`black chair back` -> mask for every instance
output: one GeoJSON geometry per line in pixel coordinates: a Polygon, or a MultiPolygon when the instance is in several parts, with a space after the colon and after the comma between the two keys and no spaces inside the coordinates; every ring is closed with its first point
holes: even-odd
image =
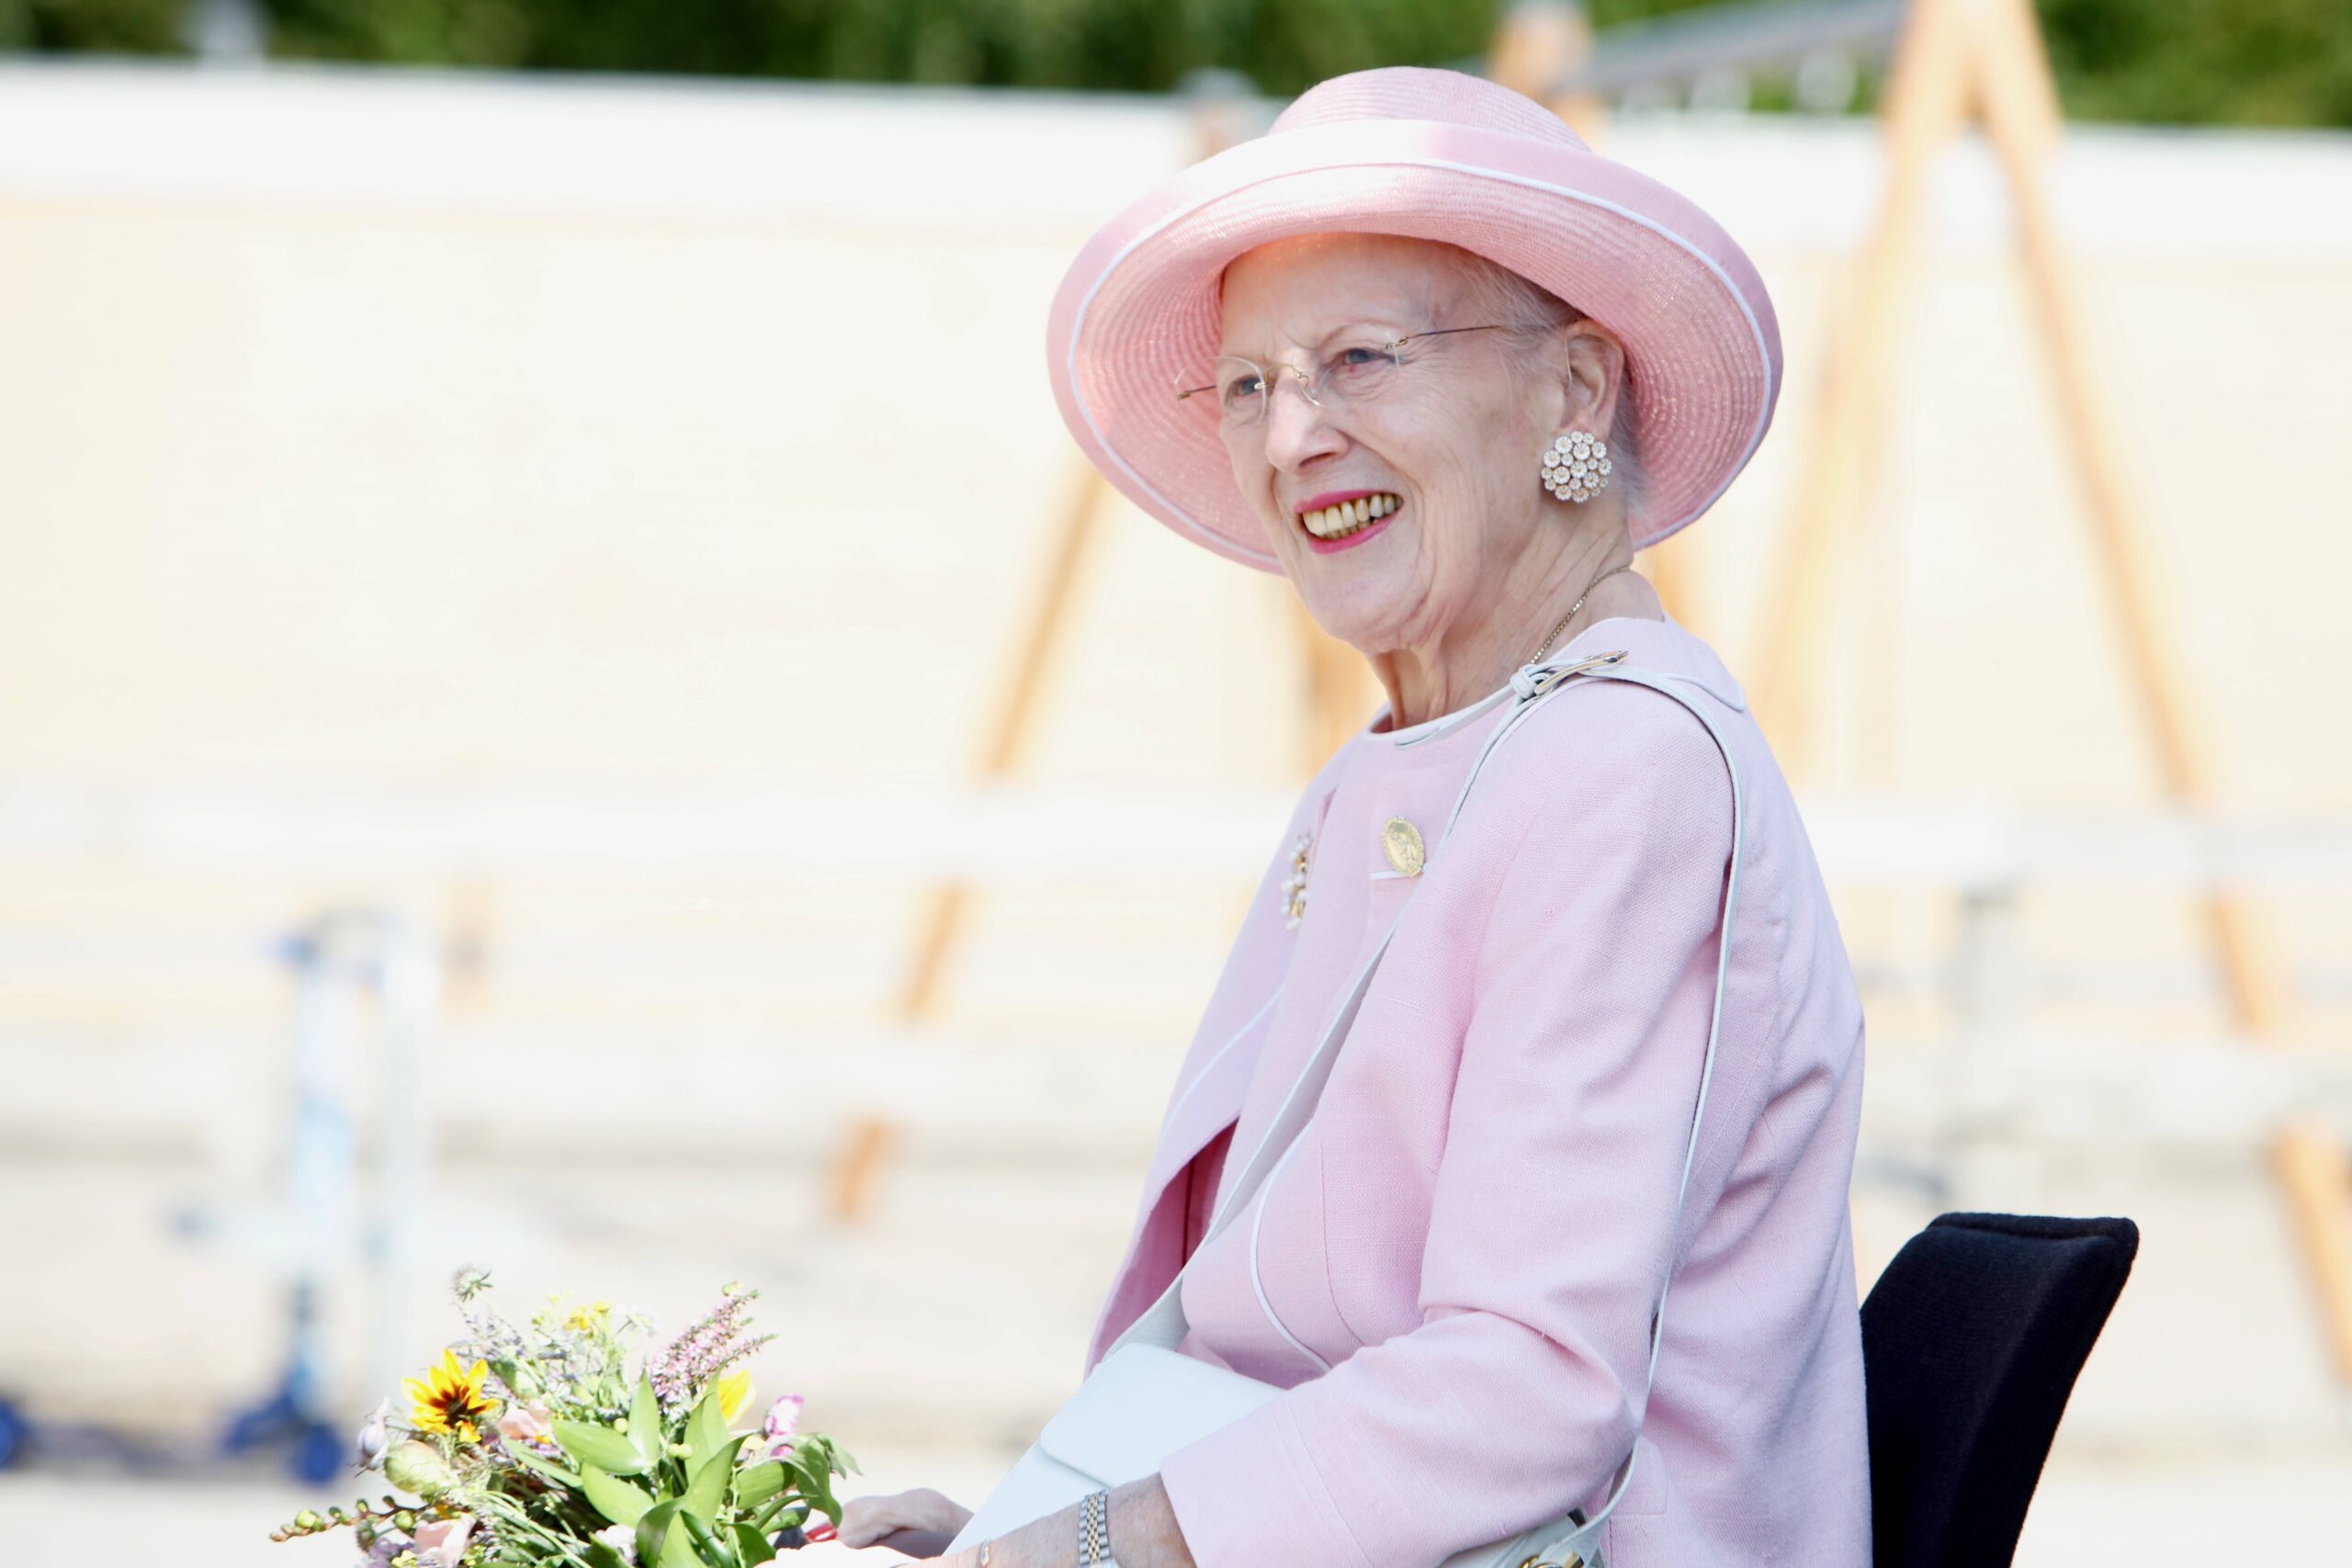
{"type": "Polygon", "coordinates": [[[1861,1304],[1877,1568],[2007,1568],[2057,1425],[2075,1381],[2128,1277],[2140,1238],[2126,1218],[2070,1219],[1982,1213],[1941,1215],[1903,1247],[1861,1304]]]}

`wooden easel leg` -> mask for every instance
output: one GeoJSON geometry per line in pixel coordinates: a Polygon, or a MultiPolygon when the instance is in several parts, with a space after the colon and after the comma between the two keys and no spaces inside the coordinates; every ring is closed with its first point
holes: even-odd
{"type": "MultiPolygon", "coordinates": [[[[1107,483],[1091,465],[1081,459],[1056,547],[1046,564],[1042,591],[1016,658],[1013,683],[990,727],[978,772],[980,779],[993,781],[1009,773],[1027,739],[1046,665],[1068,621],[1094,517],[1108,491],[1107,483]]],[[[913,957],[899,998],[899,1012],[904,1021],[922,1021],[935,1015],[950,961],[962,934],[972,900],[968,887],[952,884],[933,889],[920,924],[913,957]]],[[[1195,108],[1195,134],[1200,157],[1209,157],[1229,144],[1229,103],[1221,97],[1201,101],[1195,108]]]]}
{"type": "MultiPolygon", "coordinates": [[[[2063,121],[2036,23],[2022,0],[1977,0],[1985,27],[1982,61],[1986,126],[2012,190],[2028,272],[2048,343],[2064,418],[2080,465],[2098,556],[2122,624],[2129,661],[2168,795],[2188,805],[2209,805],[2217,795],[2209,759],[2164,634],[2166,624],[2113,430],[2097,389],[2079,299],[2058,238],[2043,177],[2044,160],[2059,142],[2063,121]]],[[[2300,1122],[2278,1131],[2271,1152],[2311,1276],[2340,1382],[2352,1390],[2352,1164],[2321,1127],[2300,1122]]],[[[2217,892],[2207,901],[2206,924],[2224,974],[2233,1017],[2256,1040],[2275,1043],[2289,1027],[2295,1002],[2274,942],[2262,939],[2256,910],[2239,898],[2217,892]]]]}
{"type": "Polygon", "coordinates": [[[880,1176],[899,1139],[897,1126],[881,1117],[867,1116],[854,1122],[847,1130],[843,1143],[831,1168],[825,1207],[829,1218],[840,1224],[856,1224],[871,1215],[880,1176]]]}
{"type": "Polygon", "coordinates": [[[2352,1420],[2352,1310],[2346,1310],[2352,1302],[2352,1159],[2328,1130],[2314,1123],[2296,1122],[2279,1130],[2272,1147],[2274,1166],[2285,1193],[2314,1291],[2321,1301],[2323,1325],[2341,1384],[2347,1392],[2346,1417],[2352,1420]]]}
{"type": "Polygon", "coordinates": [[[1284,590],[1292,620],[1300,640],[1307,722],[1302,733],[1302,774],[1312,775],[1366,723],[1377,700],[1370,696],[1368,669],[1355,651],[1323,630],[1295,594],[1284,590]]]}
{"type": "MultiPolygon", "coordinates": [[[[2209,805],[2217,794],[2200,732],[2169,655],[2165,612],[2148,563],[2153,555],[2138,525],[2126,467],[2098,389],[2079,300],[2055,227],[2042,172],[2062,124],[2033,20],[2021,0],[1998,0],[1988,12],[1988,46],[1984,51],[1986,123],[2011,188],[2030,285],[2047,340],[2063,416],[2079,463],[2097,553],[2121,619],[2127,656],[2168,794],[2186,804],[2209,805]]],[[[2273,1034],[2286,1024],[2292,1002],[2251,911],[2237,900],[2217,896],[2209,906],[2209,926],[2231,987],[2233,1010],[2243,1027],[2273,1034]]]]}
{"type": "Polygon", "coordinates": [[[1594,35],[1582,7],[1555,0],[1521,0],[1503,14],[1489,50],[1489,78],[1537,100],[1557,116],[1590,147],[1598,148],[1607,130],[1607,107],[1602,99],[1572,84],[1591,60],[1594,35]]]}
{"type": "Polygon", "coordinates": [[[1490,80],[1544,103],[1589,143],[1598,126],[1600,105],[1582,93],[1562,93],[1562,86],[1590,60],[1592,28],[1580,7],[1556,0],[1519,0],[1503,10],[1489,45],[1486,73],[1490,80]]]}
{"type": "Polygon", "coordinates": [[[1852,551],[1873,451],[1883,437],[1894,344],[1907,288],[1916,267],[1917,234],[1927,176],[1937,152],[1957,134],[1966,111],[1970,39],[1951,0],[1917,0],[1906,21],[1885,104],[1889,177],[1877,224],[1862,255],[1852,303],[1836,333],[1815,425],[1809,434],[1796,500],[1771,592],[1752,688],[1758,719],[1792,774],[1801,773],[1813,739],[1807,679],[1826,643],[1836,569],[1852,551]]]}
{"type": "Polygon", "coordinates": [[[1687,532],[1637,553],[1636,567],[1652,585],[1668,615],[1679,624],[1703,637],[1700,602],[1702,596],[1694,547],[1687,532]]]}
{"type": "MultiPolygon", "coordinates": [[[[1106,484],[1091,465],[1081,464],[1045,574],[1040,596],[1025,628],[1016,658],[1012,682],[987,733],[977,775],[993,782],[1010,773],[1029,737],[1046,670],[1057,643],[1069,622],[1077,584],[1106,484]]],[[[971,901],[967,887],[950,883],[933,890],[920,928],[912,963],[899,1002],[902,1020],[917,1023],[935,1015],[951,956],[960,938],[971,901]]]]}
{"type": "Polygon", "coordinates": [[[944,974],[966,925],[969,909],[969,888],[958,881],[933,887],[926,899],[910,968],[899,998],[899,1015],[907,1022],[925,1021],[935,1015],[943,992],[944,974]]]}

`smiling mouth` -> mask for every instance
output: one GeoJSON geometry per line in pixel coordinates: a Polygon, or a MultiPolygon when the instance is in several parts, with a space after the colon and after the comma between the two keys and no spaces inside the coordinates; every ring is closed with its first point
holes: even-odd
{"type": "Polygon", "coordinates": [[[1402,500],[1393,493],[1382,492],[1298,514],[1300,523],[1312,536],[1322,541],[1333,541],[1348,537],[1396,511],[1402,500]]]}

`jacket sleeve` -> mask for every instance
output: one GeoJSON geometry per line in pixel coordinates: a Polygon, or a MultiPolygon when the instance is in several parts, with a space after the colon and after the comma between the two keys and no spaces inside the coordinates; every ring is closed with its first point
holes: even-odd
{"type": "MultiPolygon", "coordinates": [[[[1655,692],[1596,682],[1579,713],[1539,715],[1500,751],[1476,786],[1494,840],[1470,846],[1504,865],[1482,942],[1422,1261],[1419,1323],[1167,1458],[1159,1473],[1188,1545],[1201,1568],[1431,1568],[1451,1554],[1600,1503],[1633,1443],[1645,1397],[1648,1329],[1660,1282],[1679,1248],[1674,1206],[1706,1042],[1732,835],[1731,785],[1721,753],[1694,717],[1655,692]]],[[[1709,1137],[1742,1137],[1739,1111],[1710,1097],[1709,1137]]],[[[1694,1233],[1703,1208],[1695,1180],[1680,1235],[1694,1233]]]]}

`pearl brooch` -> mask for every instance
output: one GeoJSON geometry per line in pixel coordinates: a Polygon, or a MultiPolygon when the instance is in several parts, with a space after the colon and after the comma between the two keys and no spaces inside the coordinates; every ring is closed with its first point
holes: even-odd
{"type": "Polygon", "coordinates": [[[1310,834],[1301,834],[1293,846],[1291,870],[1282,884],[1283,902],[1285,929],[1296,929],[1302,922],[1306,896],[1308,856],[1312,841],[1310,834]]]}

